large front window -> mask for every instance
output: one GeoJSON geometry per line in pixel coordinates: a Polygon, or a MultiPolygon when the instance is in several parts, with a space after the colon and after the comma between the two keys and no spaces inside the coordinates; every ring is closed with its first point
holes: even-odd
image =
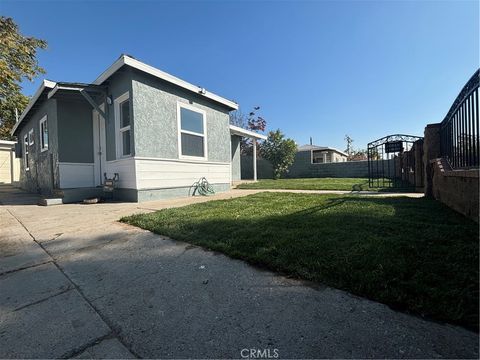
{"type": "Polygon", "coordinates": [[[116,109],[117,127],[118,130],[117,135],[117,157],[126,157],[131,155],[131,129],[130,108],[129,93],[127,92],[115,100],[116,109]]]}
{"type": "Polygon", "coordinates": [[[179,138],[180,144],[180,153],[181,157],[206,158],[206,133],[205,112],[201,110],[185,104],[179,104],[178,115],[179,113],[179,122],[180,134],[179,138]]]}

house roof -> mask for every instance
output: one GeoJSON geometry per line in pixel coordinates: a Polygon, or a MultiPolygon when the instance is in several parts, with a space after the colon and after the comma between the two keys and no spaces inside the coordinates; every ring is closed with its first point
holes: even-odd
{"type": "Polygon", "coordinates": [[[11,133],[14,134],[24,119],[32,109],[35,110],[38,106],[37,102],[44,99],[46,90],[49,92],[48,97],[49,98],[57,91],[50,92],[53,89],[58,89],[60,85],[66,91],[70,85],[71,90],[89,86],[101,85],[111,76],[123,66],[129,66],[138,70],[149,74],[168,82],[190,91],[221,104],[232,110],[237,110],[239,106],[235,102],[226,99],[208,91],[201,87],[194,85],[151,66],[139,61],[128,55],[122,55],[91,84],[56,82],[44,79],[40,86],[30,100],[27,106],[19,118],[19,120],[14,126],[11,133]]]}
{"type": "Polygon", "coordinates": [[[251,138],[265,140],[267,139],[267,136],[257,133],[253,131],[241,128],[237,126],[231,125],[230,126],[230,133],[233,135],[237,135],[239,136],[251,138]]]}
{"type": "Polygon", "coordinates": [[[149,74],[185,89],[200,95],[224,105],[233,110],[237,110],[239,106],[237,103],[219,96],[199,86],[194,85],[142,62],[130,56],[123,54],[92,83],[96,85],[100,85],[104,82],[124,65],[126,65],[149,74]]]}
{"type": "Polygon", "coordinates": [[[43,81],[40,86],[30,100],[25,109],[22,113],[17,122],[14,126],[11,132],[12,135],[14,135],[17,129],[20,125],[26,116],[32,109],[34,110],[39,107],[38,106],[37,102],[44,94],[45,90],[49,90],[54,88],[56,85],[56,83],[52,81],[48,80],[43,80],[43,81]]]}
{"type": "Polygon", "coordinates": [[[342,155],[347,156],[349,155],[346,153],[335,148],[323,146],[311,145],[307,144],[299,147],[297,149],[298,152],[307,151],[319,150],[320,152],[321,150],[328,151],[334,151],[342,155]]]}

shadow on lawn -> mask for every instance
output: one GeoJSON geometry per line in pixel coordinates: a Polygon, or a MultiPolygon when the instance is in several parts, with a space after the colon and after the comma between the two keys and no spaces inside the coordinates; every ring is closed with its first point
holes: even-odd
{"type": "MultiPolygon", "coordinates": [[[[368,198],[353,196],[331,198],[324,203],[286,214],[253,217],[249,214],[235,218],[221,215],[203,218],[195,211],[201,209],[208,210],[215,207],[215,202],[200,205],[191,211],[199,216],[190,216],[189,209],[167,210],[169,217],[162,222],[155,218],[155,213],[127,218],[126,222],[175,239],[181,240],[229,255],[275,271],[338,288],[384,303],[396,308],[440,320],[460,324],[477,331],[479,318],[478,303],[478,230],[477,225],[439,203],[428,199],[396,198],[368,198]],[[178,225],[177,216],[182,222],[178,225]]],[[[256,195],[261,202],[264,195],[256,195]]]]}

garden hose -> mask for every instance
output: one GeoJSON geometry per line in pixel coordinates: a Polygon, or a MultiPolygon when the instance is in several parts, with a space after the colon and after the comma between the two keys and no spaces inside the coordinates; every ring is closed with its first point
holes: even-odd
{"type": "Polygon", "coordinates": [[[214,195],[215,193],[214,189],[213,188],[209,183],[205,177],[203,177],[193,184],[194,190],[193,194],[194,196],[196,192],[197,193],[203,196],[214,195]]]}

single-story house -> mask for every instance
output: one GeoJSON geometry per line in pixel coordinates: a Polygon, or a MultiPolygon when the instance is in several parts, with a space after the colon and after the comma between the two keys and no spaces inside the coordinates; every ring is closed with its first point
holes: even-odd
{"type": "Polygon", "coordinates": [[[229,112],[238,109],[238,104],[139,61],[130,56],[122,55],[91,83],[69,83],[44,80],[15,125],[11,133],[18,138],[17,156],[22,158],[19,183],[21,188],[46,195],[63,197],[64,202],[79,201],[86,198],[102,195],[105,179],[116,179],[115,198],[126,201],[142,201],[172,197],[187,196],[192,193],[192,185],[204,176],[216,191],[224,191],[230,188],[233,181],[240,180],[240,138],[265,139],[264,135],[229,125],[229,112]]]}
{"type": "Polygon", "coordinates": [[[317,164],[337,162],[346,162],[348,157],[346,153],[334,148],[324,146],[310,145],[305,145],[298,147],[297,152],[310,152],[311,164],[317,164]]]}

